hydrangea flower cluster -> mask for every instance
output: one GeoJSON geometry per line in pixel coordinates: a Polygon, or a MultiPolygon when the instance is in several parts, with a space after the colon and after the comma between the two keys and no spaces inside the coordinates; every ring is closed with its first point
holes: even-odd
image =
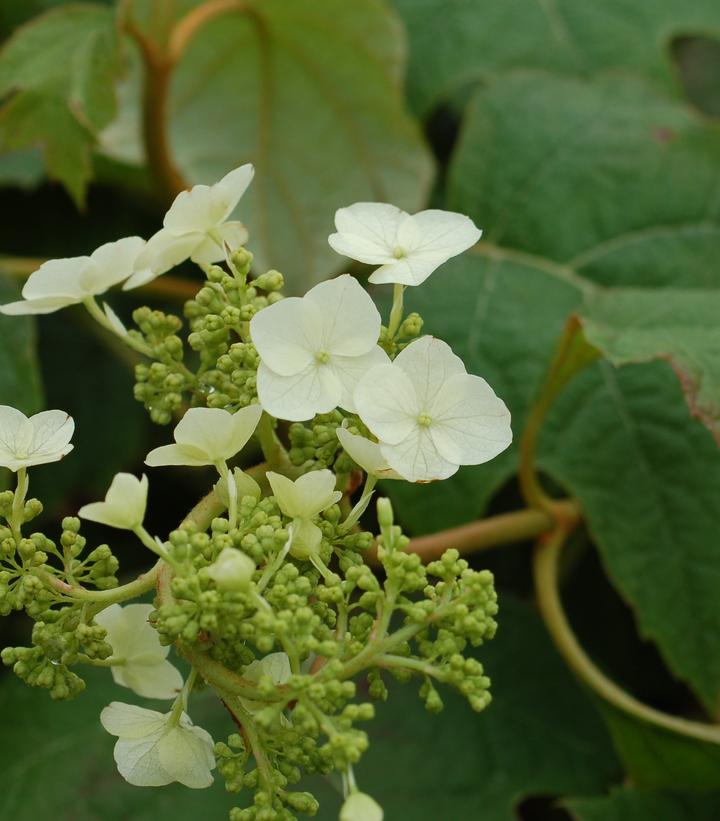
{"type": "Polygon", "coordinates": [[[457,688],[477,711],[489,704],[489,682],[480,663],[466,652],[494,636],[497,606],[491,573],[475,571],[452,549],[426,567],[408,547],[387,499],[377,501],[377,528],[366,514],[379,480],[426,482],[446,479],[462,465],[486,463],[507,448],[512,438],[509,411],[482,377],[470,374],[444,341],[422,334],[422,318],[404,313],[403,293],[477,241],[481,233],[466,216],[434,210],[411,215],[384,203],[360,203],[338,210],[330,245],[344,256],[377,267],[369,281],[393,286],[393,300],[386,325],[367,290],[349,273],[319,284],[302,297],[285,297],[279,271],[253,272],[244,225],[231,217],[254,173],[243,165],[212,186],[198,186],[176,197],[159,231],[147,241],[132,236],[103,246],[87,257],[50,261],[29,277],[19,301],[0,307],[7,314],[42,314],[81,303],[102,326],[148,360],[136,369],[136,395],[159,425],[174,422],[173,441],[146,454],[149,476],[117,473],[103,501],[91,502],[63,521],[59,542],[26,528],[43,507],[28,495],[28,468],[63,458],[72,450],[73,421],[64,411],[48,410],[29,418],[14,408],[0,405],[0,465],[17,474],[16,489],[0,495],[0,614],[23,609],[34,622],[31,646],[3,649],[1,659],[29,684],[47,688],[53,698],[69,698],[83,690],[82,665],[107,666],[116,684],[140,697],[170,700],[167,713],[116,700],[101,711],[101,725],[117,739],[114,754],[120,776],[136,786],[161,786],[175,781],[195,790],[211,786],[216,770],[244,804],[230,811],[232,821],[283,821],[318,810],[313,795],[293,788],[305,774],[339,772],[344,794],[340,821],[382,821],[382,807],[358,788],[352,767],[368,747],[368,735],[356,725],[373,718],[373,699],[387,699],[389,679],[420,679],[419,695],[431,712],[443,709],[438,684],[457,688]],[[139,287],[189,258],[202,269],[206,281],[185,307],[184,319],[142,307],[134,312],[135,327],[126,327],[111,307],[95,300],[112,286],[139,287]],[[177,529],[162,538],[145,527],[149,482],[179,468],[214,468],[216,482],[177,529]],[[119,562],[107,544],[87,551],[80,518],[132,532],[157,559],[151,570],[121,586],[116,578],[119,562]],[[203,683],[213,689],[235,721],[226,740],[215,740],[189,717],[192,694],[203,683]],[[264,461],[248,468],[248,442],[260,447],[264,461]],[[370,701],[358,700],[357,678],[366,677],[370,701]],[[190,665],[185,679],[171,659],[171,651],[190,665]],[[365,559],[374,544],[380,569],[376,574],[365,559]],[[153,591],[154,604],[128,602],[153,591]]]}

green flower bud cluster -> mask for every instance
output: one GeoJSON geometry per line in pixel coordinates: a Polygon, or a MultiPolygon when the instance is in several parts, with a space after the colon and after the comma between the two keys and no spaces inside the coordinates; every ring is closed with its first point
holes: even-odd
{"type": "Polygon", "coordinates": [[[178,333],[182,327],[182,322],[178,317],[142,306],[133,312],[133,318],[139,329],[129,331],[130,335],[146,345],[151,355],[157,360],[149,365],[143,363],[136,366],[134,395],[136,399],[144,404],[154,422],[161,424],[168,424],[182,404],[183,394],[192,391],[194,386],[193,375],[182,365],[185,353],[184,344],[178,333]]]}
{"type": "Polygon", "coordinates": [[[217,407],[226,409],[232,412],[254,403],[257,399],[256,376],[259,358],[251,342],[238,342],[230,345],[226,353],[222,353],[217,359],[215,367],[210,368],[199,377],[199,390],[205,393],[207,407],[217,407]]]}
{"type": "Polygon", "coordinates": [[[411,312],[403,320],[395,335],[391,339],[387,326],[382,326],[379,343],[393,359],[396,355],[414,339],[420,336],[425,322],[417,312],[411,312]]]}
{"type": "Polygon", "coordinates": [[[47,688],[54,699],[73,697],[85,687],[82,679],[69,669],[73,665],[107,658],[112,652],[110,645],[105,642],[105,631],[92,623],[92,613],[79,602],[68,603],[69,597],[66,593],[81,584],[107,590],[117,586],[116,572],[119,564],[106,544],[96,548],[83,557],[87,542],[80,532],[80,520],[74,517],[66,517],[62,522],[62,533],[58,545],[42,533],[36,532],[27,537],[22,536],[21,527],[42,512],[42,505],[36,498],[25,501],[19,529],[14,532],[11,526],[13,492],[0,493],[0,515],[8,524],[0,526],[0,615],[23,609],[35,621],[29,647],[5,647],[1,655],[2,661],[28,684],[47,688]]]}
{"type": "Polygon", "coordinates": [[[233,411],[253,403],[257,399],[256,382],[258,355],[249,339],[249,321],[258,311],[282,298],[283,275],[273,269],[248,282],[252,254],[242,248],[231,254],[228,263],[232,274],[217,264],[204,268],[207,280],[193,299],[186,302],[183,312],[191,328],[186,342],[199,358],[199,364],[193,371],[185,362],[185,346],[179,334],[183,324],[180,318],[144,307],[135,311],[133,317],[139,329],[128,332],[133,338],[143,343],[156,362],[136,366],[134,397],[145,405],[154,423],[169,424],[185,401],[233,411]]]}
{"type": "Polygon", "coordinates": [[[354,466],[353,462],[342,450],[335,431],[347,417],[353,430],[360,423],[354,415],[349,417],[341,411],[337,409],[329,413],[316,416],[310,423],[297,422],[290,425],[289,432],[290,448],[288,453],[292,464],[306,471],[319,468],[333,468],[337,474],[349,473],[354,466]]]}
{"type": "Polygon", "coordinates": [[[247,677],[252,694],[231,696],[229,706],[248,733],[233,736],[216,747],[219,769],[231,793],[252,792],[251,805],[232,810],[232,819],[294,819],[298,812],[312,813],[317,805],[313,797],[287,789],[305,774],[343,771],[357,762],[368,747],[368,736],[356,724],[374,717],[373,703],[355,703],[357,675],[367,675],[371,699],[388,698],[385,678],[420,679],[420,697],[432,713],[444,706],[436,685],[451,686],[464,695],[475,710],[481,710],[490,702],[489,682],[479,661],[464,654],[469,645],[477,646],[494,635],[497,606],[491,573],[473,571],[454,549],[425,568],[418,555],[404,552],[409,540],[393,522],[392,509],[386,499],[379,506],[378,555],[385,571],[383,580],[363,561],[359,550],[369,547],[375,538],[367,532],[344,534],[337,504],[315,520],[323,533],[317,563],[287,554],[291,522],[279,512],[273,497],[260,498],[250,495],[238,501],[238,526],[232,530],[224,516],[213,520],[208,534],[187,526],[170,535],[172,558],[177,567],[171,586],[172,601],[161,605],[154,620],[165,640],[198,646],[242,681],[247,665],[272,653],[286,654],[289,671],[283,680],[247,677]],[[220,553],[229,549],[242,550],[257,566],[244,588],[222,589],[209,569],[220,553]]]}
{"type": "Polygon", "coordinates": [[[36,621],[32,633],[32,647],[5,647],[0,655],[4,664],[12,667],[14,673],[28,684],[49,689],[52,699],[62,699],[72,697],[84,689],[85,684],[79,676],[68,668],[74,665],[96,659],[107,659],[112,653],[112,647],[105,641],[106,631],[98,625],[88,624],[84,619],[80,608],[74,605],[50,610],[45,613],[46,621],[36,621]]]}

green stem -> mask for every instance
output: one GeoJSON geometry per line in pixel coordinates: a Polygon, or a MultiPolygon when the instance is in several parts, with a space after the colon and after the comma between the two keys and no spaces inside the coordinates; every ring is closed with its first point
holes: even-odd
{"type": "Polygon", "coordinates": [[[391,342],[395,337],[399,329],[403,315],[404,294],[405,286],[396,282],[393,288],[393,301],[389,318],[388,327],[388,338],[391,342]]]}
{"type": "Polygon", "coordinates": [[[271,418],[267,413],[263,413],[255,433],[269,468],[292,478],[296,478],[299,474],[299,470],[292,463],[285,449],[274,431],[271,418]]]}
{"type": "MultiPolygon", "coordinates": [[[[559,500],[553,503],[554,516],[544,510],[526,509],[500,514],[443,531],[412,539],[404,551],[418,554],[426,563],[440,558],[447,549],[457,549],[462,555],[466,555],[504,545],[533,539],[553,529],[558,515],[567,523],[578,521],[580,514],[579,506],[571,500],[559,500]]],[[[366,555],[369,564],[377,566],[379,563],[376,545],[366,555]]]]}
{"type": "Polygon", "coordinates": [[[669,715],[643,703],[620,687],[600,670],[585,652],[574,634],[563,609],[559,592],[558,573],[559,559],[568,534],[564,528],[558,528],[550,537],[538,543],[534,556],[534,577],[538,606],[545,624],[558,650],[568,665],[583,682],[616,708],[652,725],[703,741],[720,744],[720,725],[707,724],[669,715]]]}
{"type": "Polygon", "coordinates": [[[229,470],[226,461],[222,460],[216,464],[216,468],[220,476],[225,482],[228,498],[228,518],[230,530],[234,530],[237,526],[237,486],[233,472],[229,470]]]}
{"type": "Polygon", "coordinates": [[[555,518],[558,518],[555,502],[545,493],[536,471],[536,456],[538,440],[546,416],[558,395],[574,375],[599,356],[599,352],[585,341],[579,320],[573,316],[568,322],[556,349],[551,365],[538,397],[528,415],[519,448],[519,481],[521,490],[526,501],[530,507],[545,511],[555,518]]]}
{"type": "Polygon", "coordinates": [[[378,480],[376,476],[368,474],[366,480],[365,485],[361,497],[352,509],[341,526],[341,532],[346,533],[353,528],[367,508],[371,499],[378,480]]]}
{"type": "Polygon", "coordinates": [[[172,558],[164,547],[150,535],[143,525],[138,525],[133,531],[140,541],[150,550],[166,562],[171,565],[174,563],[172,558]]]}
{"type": "Polygon", "coordinates": [[[275,789],[273,774],[273,769],[268,759],[261,741],[257,726],[250,715],[243,707],[238,698],[229,694],[223,699],[244,732],[257,765],[262,785],[267,792],[273,793],[275,789]]]}
{"type": "Polygon", "coordinates": [[[376,659],[377,666],[388,668],[398,668],[411,670],[420,674],[437,678],[438,674],[437,670],[430,664],[417,659],[408,658],[390,654],[383,654],[376,659]]]}
{"type": "Polygon", "coordinates": [[[35,568],[31,571],[49,587],[65,596],[83,601],[98,603],[106,606],[140,596],[154,588],[156,584],[159,571],[162,565],[162,560],[159,561],[146,573],[131,582],[109,590],[89,590],[79,586],[70,585],[57,578],[41,568],[35,568]]]}
{"type": "Polygon", "coordinates": [[[154,358],[154,352],[147,344],[125,333],[120,332],[110,321],[106,315],[99,306],[93,297],[88,297],[82,302],[91,316],[104,328],[129,347],[141,354],[150,358],[154,358]]]}
{"type": "Polygon", "coordinates": [[[13,502],[10,521],[9,521],[11,532],[17,545],[22,537],[21,531],[25,501],[29,485],[29,481],[26,467],[20,467],[17,472],[17,482],[13,498],[13,502]]]}

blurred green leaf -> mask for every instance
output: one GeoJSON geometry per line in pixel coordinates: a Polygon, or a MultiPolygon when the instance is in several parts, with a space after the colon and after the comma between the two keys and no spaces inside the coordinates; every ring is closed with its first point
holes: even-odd
{"type": "Polygon", "coordinates": [[[520,73],[494,82],[474,97],[450,170],[448,206],[472,216],[485,231],[484,240],[524,250],[558,262],[596,282],[607,285],[638,286],[715,287],[720,285],[720,195],[720,128],[693,115],[686,106],[668,101],[647,87],[626,79],[586,82],[534,73],[520,73]]]}
{"type": "Polygon", "coordinates": [[[42,145],[48,174],[62,182],[78,203],[82,203],[87,182],[91,174],[91,150],[97,134],[113,117],[115,110],[113,80],[117,58],[117,40],[114,11],[100,6],[78,4],[51,10],[19,28],[5,44],[0,54],[0,97],[10,95],[0,110],[0,148],[13,150],[42,145]]]}
{"type": "Polygon", "coordinates": [[[627,73],[635,73],[668,90],[676,89],[677,83],[670,56],[670,43],[675,35],[715,33],[720,29],[720,8],[714,0],[601,0],[505,0],[498,2],[470,0],[393,0],[408,26],[411,46],[409,92],[414,108],[423,114],[467,85],[483,81],[501,72],[520,67],[537,68],[584,76],[615,69],[624,84],[627,73]]]}
{"type": "MultiPolygon", "coordinates": [[[[37,412],[42,407],[42,390],[36,350],[35,320],[30,317],[7,317],[0,314],[0,404],[9,404],[21,410],[27,414],[37,412]]],[[[19,295],[19,288],[5,276],[0,275],[0,304],[18,299],[19,295]]]]}
{"type": "Polygon", "coordinates": [[[33,492],[42,500],[49,514],[58,515],[70,507],[74,513],[80,503],[103,497],[114,474],[120,470],[134,470],[142,461],[147,452],[150,424],[142,405],[133,399],[133,375],[131,363],[115,355],[110,336],[89,321],[85,323],[83,310],[78,308],[72,317],[68,310],[42,318],[41,331],[42,368],[49,405],[68,411],[75,419],[74,451],[60,462],[33,469],[32,484],[33,492]]]}
{"type": "Polygon", "coordinates": [[[608,797],[573,799],[563,802],[578,821],[656,821],[715,821],[720,814],[720,795],[687,795],[669,792],[645,792],[629,790],[612,792],[608,797]]]}
{"type": "MultiPolygon", "coordinates": [[[[210,183],[241,162],[253,162],[257,173],[239,208],[240,218],[247,223],[258,269],[279,268],[297,292],[340,268],[342,261],[327,245],[336,208],[361,200],[389,201],[412,211],[424,205],[432,173],[431,161],[415,122],[405,113],[401,86],[406,44],[398,19],[378,0],[320,0],[308,5],[290,0],[262,0],[212,20],[197,31],[173,75],[169,107],[171,154],[188,183],[210,183]]],[[[126,100],[125,113],[106,135],[105,149],[131,159],[127,138],[138,97],[123,89],[121,96],[126,100]]]]}
{"type": "Polygon", "coordinates": [[[717,320],[720,315],[720,291],[701,291],[612,289],[593,298],[582,315],[585,337],[616,366],[660,359],[668,362],[679,378],[693,414],[702,420],[720,442],[720,327],[717,320]]]}
{"type": "Polygon", "coordinates": [[[720,117],[720,39],[693,35],[679,38],[673,42],[673,50],[687,98],[705,115],[713,117],[720,117]]]}
{"type": "MultiPolygon", "coordinates": [[[[509,596],[501,596],[501,636],[479,652],[493,683],[494,701],[486,711],[475,716],[463,698],[443,691],[447,706],[441,715],[431,716],[424,710],[413,686],[390,683],[390,699],[370,726],[371,747],[356,770],[360,787],[376,797],[385,809],[386,817],[419,821],[482,818],[488,821],[509,821],[515,817],[514,808],[525,796],[541,793],[591,793],[603,790],[618,773],[617,762],[602,721],[555,653],[532,609],[509,596]]],[[[129,788],[114,770],[111,739],[97,721],[101,708],[114,699],[133,701],[129,692],[113,685],[108,674],[89,676],[89,689],[72,703],[53,704],[44,692],[29,689],[12,678],[1,682],[0,707],[5,721],[0,766],[7,779],[0,800],[0,816],[25,821],[51,815],[59,821],[124,818],[159,821],[169,819],[221,818],[234,801],[223,790],[220,777],[210,790],[192,791],[177,786],[158,789],[129,788]]],[[[190,712],[195,722],[209,730],[218,741],[235,728],[214,698],[192,699],[190,712]]],[[[320,780],[314,778],[322,803],[318,821],[336,820],[341,798],[320,780]]]]}
{"type": "Polygon", "coordinates": [[[604,703],[601,708],[619,756],[634,785],[643,789],[667,789],[697,791],[720,790],[720,745],[688,738],[638,720],[634,717],[616,710],[604,703]]]}

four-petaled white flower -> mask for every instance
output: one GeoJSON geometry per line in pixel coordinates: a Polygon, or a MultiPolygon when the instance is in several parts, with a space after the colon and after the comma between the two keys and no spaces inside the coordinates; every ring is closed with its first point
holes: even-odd
{"type": "Polygon", "coordinates": [[[29,277],[22,290],[22,300],[0,306],[0,312],[13,315],[30,314],[46,314],[99,295],[133,275],[138,257],[145,246],[145,241],[139,237],[127,237],[101,246],[88,256],[51,260],[44,263],[29,277]]]}
{"type": "Polygon", "coordinates": [[[431,209],[411,215],[391,204],[362,202],[337,210],[335,217],[336,233],[329,236],[328,242],[336,252],[357,261],[380,266],[368,279],[374,284],[391,283],[416,286],[420,284],[442,264],[471,247],[480,240],[481,232],[467,216],[453,212],[431,209]]]}
{"type": "Polygon", "coordinates": [[[44,411],[28,418],[20,411],[10,406],[0,405],[0,466],[7,468],[14,472],[27,467],[58,461],[70,452],[74,447],[70,442],[74,432],[74,420],[66,413],[59,410],[44,411]]]}
{"type": "Polygon", "coordinates": [[[228,220],[253,178],[254,170],[252,164],[246,164],[231,171],[214,185],[197,185],[178,194],[164,218],[162,228],[148,240],[147,246],[138,260],[138,271],[124,284],[126,290],[145,284],[188,259],[199,264],[211,264],[225,259],[224,243],[235,250],[247,241],[248,235],[245,227],[241,222],[228,220]]]}
{"type": "Polygon", "coordinates": [[[361,792],[354,792],[347,797],[341,809],[340,816],[340,821],[383,821],[384,815],[382,807],[370,796],[361,792]]]}
{"type": "Polygon", "coordinates": [[[369,475],[382,479],[404,479],[388,465],[387,461],[383,455],[379,444],[357,434],[353,434],[344,427],[337,427],[336,433],[341,445],[348,455],[369,475]]]}
{"type": "Polygon", "coordinates": [[[171,647],[161,645],[158,632],[149,624],[148,617],[154,608],[148,604],[133,604],[122,607],[118,604],[113,604],[95,616],[95,622],[107,631],[107,641],[113,649],[113,657],[118,663],[112,665],[111,670],[115,683],[129,688],[139,695],[146,698],[168,699],[175,698],[184,685],[182,675],[167,659],[171,647]]]}
{"type": "Polygon", "coordinates": [[[381,317],[371,298],[353,277],[345,275],[315,286],[302,298],[287,298],[260,311],[251,319],[250,330],[253,342],[261,358],[257,379],[258,399],[267,412],[278,418],[296,421],[307,420],[320,413],[327,413],[338,406],[354,411],[353,390],[358,380],[372,365],[389,362],[387,355],[377,344],[381,326],[381,317]]]}
{"type": "Polygon", "coordinates": [[[512,441],[509,411],[483,378],[468,374],[462,362],[443,341],[427,336],[413,342],[399,354],[391,365],[376,366],[365,375],[356,388],[355,399],[360,417],[379,441],[380,450],[388,465],[409,481],[421,482],[447,478],[456,472],[459,465],[484,463],[505,450],[512,441]]]}
{"type": "MultiPolygon", "coordinates": [[[[285,652],[274,652],[261,659],[252,662],[242,671],[242,677],[250,682],[257,683],[266,675],[276,685],[283,685],[290,679],[292,672],[289,657],[285,652]]],[[[240,699],[244,708],[252,714],[259,712],[265,705],[260,702],[245,698],[240,699]]]]}
{"type": "Polygon", "coordinates": [[[120,529],[135,530],[143,523],[147,504],[148,480],[146,474],[140,479],[129,473],[118,473],[113,479],[105,497],[105,501],[87,504],[79,510],[78,515],[82,518],[120,529]]]}
{"type": "Polygon", "coordinates": [[[138,786],[162,786],[175,782],[197,789],[209,787],[213,781],[211,771],[215,766],[213,738],[203,729],[194,725],[186,713],[173,711],[166,714],[119,702],[113,702],[101,711],[100,720],[106,731],[118,737],[114,750],[114,757],[120,774],[131,784],[138,786]]]}
{"type": "Polygon", "coordinates": [[[242,551],[233,547],[226,547],[220,553],[216,559],[207,570],[208,575],[214,580],[219,590],[226,591],[235,591],[247,589],[256,568],[255,561],[242,551]]]}
{"type": "Polygon", "coordinates": [[[175,444],[158,447],[150,452],[145,459],[146,464],[153,467],[177,465],[196,466],[217,465],[233,457],[243,448],[254,432],[262,413],[262,408],[258,405],[250,405],[232,414],[226,410],[214,408],[191,408],[185,414],[174,430],[175,444]]]}
{"type": "Polygon", "coordinates": [[[336,477],[330,470],[324,469],[305,474],[294,481],[280,474],[270,471],[266,474],[279,508],[287,516],[293,519],[292,530],[292,541],[290,551],[296,558],[309,558],[317,551],[322,539],[322,531],[312,520],[325,510],[340,500],[342,493],[335,490],[336,477]]]}

